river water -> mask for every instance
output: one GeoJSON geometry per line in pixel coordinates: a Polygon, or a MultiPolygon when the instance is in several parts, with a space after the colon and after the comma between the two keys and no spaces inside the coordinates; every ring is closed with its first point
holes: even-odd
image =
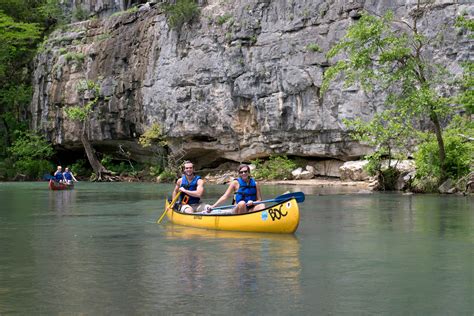
{"type": "MultiPolygon", "coordinates": [[[[337,315],[341,314],[360,315],[474,315],[474,197],[426,195],[404,195],[396,193],[359,194],[341,190],[278,185],[262,187],[264,198],[271,198],[288,190],[306,192],[306,201],[300,205],[301,215],[300,227],[294,235],[281,235],[210,231],[181,227],[167,223],[158,226],[155,222],[163,210],[164,199],[173,185],[114,183],[80,183],[71,191],[48,191],[46,183],[0,183],[0,314],[36,314],[126,315],[165,314],[337,315]]],[[[206,186],[206,200],[211,203],[225,190],[225,186],[206,186]]]]}

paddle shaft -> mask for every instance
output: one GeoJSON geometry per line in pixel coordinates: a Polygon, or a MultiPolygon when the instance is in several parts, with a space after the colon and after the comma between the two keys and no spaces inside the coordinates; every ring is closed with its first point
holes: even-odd
{"type": "Polygon", "coordinates": [[[161,216],[157,221],[157,223],[161,223],[161,222],[168,210],[172,208],[178,199],[181,193],[181,191],[179,191],[171,202],[165,210],[161,216]]]}
{"type": "MultiPolygon", "coordinates": [[[[294,198],[299,202],[303,202],[305,198],[304,193],[302,192],[289,192],[291,193],[284,194],[277,197],[276,198],[267,200],[259,201],[254,202],[253,205],[262,204],[262,203],[279,202],[293,198],[294,198]]],[[[226,205],[228,206],[223,206],[214,208],[211,210],[218,210],[232,208],[236,206],[237,205],[226,205]]]]}

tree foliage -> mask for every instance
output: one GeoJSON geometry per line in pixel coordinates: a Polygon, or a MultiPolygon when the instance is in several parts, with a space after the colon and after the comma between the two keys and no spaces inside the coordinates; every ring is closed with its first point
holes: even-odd
{"type": "Polygon", "coordinates": [[[414,144],[411,140],[410,136],[416,133],[409,117],[404,116],[392,110],[387,110],[383,112],[375,114],[371,121],[366,122],[359,118],[352,120],[342,120],[348,128],[349,132],[353,139],[360,141],[374,148],[376,150],[365,157],[368,163],[365,167],[369,174],[379,176],[381,185],[385,189],[393,188],[396,180],[393,176],[397,174],[396,167],[399,160],[406,159],[413,148],[414,144]],[[384,168],[383,160],[388,158],[388,162],[384,168]],[[392,163],[392,159],[395,159],[395,163],[392,163]]]}
{"type": "Polygon", "coordinates": [[[12,145],[8,150],[14,163],[13,162],[13,167],[16,173],[22,175],[28,179],[40,179],[42,175],[51,171],[52,165],[49,161],[54,152],[50,143],[46,141],[44,137],[31,132],[25,132],[20,134],[12,145]]]}
{"type": "Polygon", "coordinates": [[[65,14],[65,12],[61,6],[60,0],[43,0],[38,8],[38,12],[41,17],[46,23],[51,24],[61,24],[69,22],[70,18],[65,14]]]}
{"type": "Polygon", "coordinates": [[[34,52],[32,49],[41,35],[41,30],[38,24],[34,23],[29,23],[15,22],[13,18],[0,11],[0,40],[2,44],[0,47],[0,79],[2,84],[5,84],[5,82],[20,69],[30,60],[31,56],[34,52]]]}
{"type": "MultiPolygon", "coordinates": [[[[395,146],[399,151],[404,148],[403,144],[416,137],[415,131],[410,129],[411,123],[419,122],[420,130],[425,121],[431,123],[426,131],[436,139],[439,168],[438,180],[442,181],[449,176],[446,158],[446,151],[443,134],[443,122],[457,115],[459,108],[455,106],[454,98],[444,94],[440,86],[449,84],[452,75],[446,71],[443,65],[434,63],[432,59],[425,57],[431,48],[432,39],[424,36],[419,30],[417,26],[419,16],[415,15],[411,24],[396,20],[390,11],[384,17],[377,17],[364,13],[358,21],[349,28],[344,38],[327,53],[328,58],[338,58],[339,60],[325,72],[322,89],[326,92],[330,83],[340,76],[344,78],[345,87],[358,84],[366,91],[373,91],[375,87],[386,93],[385,112],[376,116],[368,124],[358,120],[348,125],[356,136],[364,134],[365,141],[369,139],[373,145],[377,144],[380,151],[378,157],[391,154],[389,148],[395,146]]],[[[426,10],[418,0],[417,10],[426,10]]],[[[466,88],[472,83],[465,80],[466,88]]]]}
{"type": "Polygon", "coordinates": [[[53,155],[53,151],[51,146],[44,138],[44,137],[31,132],[24,132],[19,135],[17,139],[8,150],[14,158],[19,159],[29,158],[30,159],[45,159],[49,158],[53,155]]]}
{"type": "Polygon", "coordinates": [[[296,163],[288,158],[287,156],[279,156],[275,155],[270,157],[267,161],[263,162],[261,160],[257,159],[251,162],[256,166],[254,173],[255,178],[258,179],[276,180],[277,179],[288,179],[292,176],[291,172],[296,168],[296,163]]]}
{"type": "Polygon", "coordinates": [[[80,130],[80,137],[89,162],[97,177],[97,180],[102,181],[102,173],[107,177],[113,173],[109,170],[99,161],[95,151],[87,136],[87,128],[90,124],[90,116],[99,100],[100,94],[100,88],[99,83],[92,80],[81,80],[77,86],[77,90],[80,100],[80,104],[79,104],[65,108],[65,112],[67,117],[72,120],[76,120],[82,123],[82,126],[80,130]]]}
{"type": "Polygon", "coordinates": [[[30,23],[18,22],[6,14],[2,10],[3,6],[0,9],[0,114],[0,156],[6,155],[6,149],[14,140],[15,130],[25,130],[26,109],[31,100],[31,90],[29,71],[29,64],[35,53],[35,46],[41,36],[41,27],[36,23],[30,23]]]}
{"type": "MultiPolygon", "coordinates": [[[[446,142],[447,153],[446,162],[446,169],[449,177],[456,179],[460,178],[468,174],[474,164],[474,142],[471,140],[474,139],[474,122],[465,118],[457,117],[448,127],[444,133],[444,137],[446,142]]],[[[437,154],[437,144],[432,134],[425,133],[423,136],[423,142],[419,144],[419,149],[415,154],[415,158],[417,169],[417,178],[436,178],[440,171],[440,165],[439,158],[437,154]]]]}
{"type": "Polygon", "coordinates": [[[182,159],[179,152],[172,154],[168,154],[168,143],[165,136],[162,131],[162,127],[158,123],[154,123],[146,129],[139,139],[139,144],[146,149],[151,147],[157,159],[157,163],[149,168],[150,175],[155,176],[159,176],[161,182],[171,182],[176,180],[177,172],[182,169],[180,167],[182,159]]]}
{"type": "Polygon", "coordinates": [[[144,133],[140,136],[139,140],[139,144],[146,148],[152,146],[153,144],[157,144],[163,147],[167,145],[166,139],[163,135],[161,126],[157,123],[153,123],[148,129],[146,129],[144,133]]]}
{"type": "Polygon", "coordinates": [[[6,150],[15,140],[15,135],[19,135],[16,131],[26,131],[28,119],[27,109],[32,97],[31,77],[32,73],[32,60],[36,53],[36,47],[43,37],[54,23],[52,19],[60,10],[59,0],[0,0],[0,7],[0,157],[6,157],[10,153],[6,150]],[[50,7],[46,11],[46,6],[50,7]],[[46,12],[51,12],[47,16],[46,12]]]}
{"type": "Polygon", "coordinates": [[[65,108],[65,112],[68,118],[82,122],[85,122],[89,117],[93,110],[93,108],[97,103],[99,99],[99,95],[100,89],[99,84],[91,80],[83,80],[78,83],[77,90],[80,96],[81,104],[76,105],[65,108]],[[87,95],[89,99],[85,99],[87,95]]]}
{"type": "Polygon", "coordinates": [[[31,23],[35,22],[37,23],[41,23],[43,18],[37,9],[47,0],[0,0],[0,10],[13,19],[18,22],[26,22],[31,23]]]}

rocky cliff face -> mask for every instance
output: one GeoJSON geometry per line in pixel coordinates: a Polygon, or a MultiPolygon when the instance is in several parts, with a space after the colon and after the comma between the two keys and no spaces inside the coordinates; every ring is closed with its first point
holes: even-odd
{"type": "MultiPolygon", "coordinates": [[[[108,17],[72,24],[64,30],[53,33],[45,44],[45,49],[37,58],[34,79],[35,91],[31,109],[33,126],[46,132],[55,144],[69,148],[80,147],[78,125],[65,117],[64,108],[78,103],[77,84],[85,78],[100,83],[101,97],[87,134],[95,146],[111,149],[121,144],[131,150],[136,158],[147,154],[136,145],[137,137],[155,121],[161,125],[173,150],[185,149],[187,157],[208,164],[221,159],[244,161],[277,153],[306,157],[315,157],[348,160],[367,153],[369,149],[346,138],[342,118],[369,117],[382,106],[381,94],[367,95],[356,87],[344,88],[336,82],[324,96],[320,92],[323,73],[331,62],[324,55],[332,45],[345,34],[346,28],[358,18],[362,10],[381,15],[390,9],[401,19],[408,20],[416,1],[411,0],[353,1],[331,0],[241,0],[235,1],[209,0],[201,3],[201,15],[178,31],[170,28],[159,4],[152,2],[144,4],[135,12],[120,12],[108,17]],[[308,50],[308,45],[319,48],[308,50]]],[[[472,59],[473,44],[462,38],[453,27],[454,17],[461,12],[473,14],[474,6],[468,1],[437,1],[435,9],[423,17],[420,27],[428,34],[442,33],[448,45],[429,53],[434,60],[442,61],[451,72],[460,73],[460,61],[472,59]]],[[[84,1],[84,5],[104,16],[103,8],[118,10],[127,7],[126,1],[110,0],[84,1]]]]}

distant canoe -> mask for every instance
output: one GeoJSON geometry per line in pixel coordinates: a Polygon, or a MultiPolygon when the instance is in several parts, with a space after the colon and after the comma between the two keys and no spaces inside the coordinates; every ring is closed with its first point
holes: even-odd
{"type": "MultiPolygon", "coordinates": [[[[212,213],[206,214],[201,213],[189,214],[178,212],[174,209],[167,212],[168,219],[175,224],[192,227],[219,230],[270,233],[293,233],[297,230],[299,223],[299,207],[296,199],[292,198],[259,211],[241,214],[219,214],[213,215],[212,213]]],[[[167,208],[169,203],[167,200],[164,206],[167,208]]]]}
{"type": "Polygon", "coordinates": [[[52,180],[50,180],[49,183],[49,189],[52,190],[69,190],[74,188],[74,184],[71,184],[59,183],[52,180]]]}

